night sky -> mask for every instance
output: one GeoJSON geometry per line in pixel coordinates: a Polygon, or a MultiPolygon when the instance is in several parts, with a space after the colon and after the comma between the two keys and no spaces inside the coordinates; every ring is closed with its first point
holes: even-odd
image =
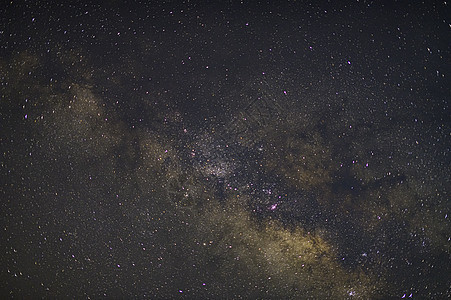
{"type": "Polygon", "coordinates": [[[145,2],[112,1],[100,6],[81,1],[71,4],[54,4],[37,1],[11,1],[0,8],[0,126],[1,298],[296,299],[383,299],[392,298],[443,299],[451,297],[450,154],[450,10],[447,1],[359,1],[222,1],[203,3],[196,1],[145,2]]]}

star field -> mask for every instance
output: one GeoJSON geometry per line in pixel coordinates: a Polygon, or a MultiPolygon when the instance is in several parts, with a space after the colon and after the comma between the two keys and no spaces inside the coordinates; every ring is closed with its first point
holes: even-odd
{"type": "Polygon", "coordinates": [[[0,138],[1,252],[0,294],[6,298],[295,299],[325,299],[450,298],[450,183],[449,54],[449,5],[446,1],[430,3],[356,1],[347,3],[274,1],[253,2],[235,1],[204,4],[186,1],[162,2],[115,2],[105,5],[11,1],[1,9],[0,50],[0,138]]]}

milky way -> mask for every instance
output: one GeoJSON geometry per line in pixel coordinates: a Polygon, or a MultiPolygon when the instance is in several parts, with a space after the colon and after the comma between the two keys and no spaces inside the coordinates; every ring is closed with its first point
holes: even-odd
{"type": "Polygon", "coordinates": [[[0,177],[2,245],[0,259],[0,295],[4,298],[300,299],[352,299],[449,298],[450,250],[449,194],[450,171],[449,75],[445,66],[449,60],[447,3],[384,3],[365,1],[350,3],[319,1],[260,2],[228,1],[202,5],[185,1],[128,3],[113,1],[107,5],[50,3],[43,1],[8,1],[0,15],[5,26],[0,31],[0,177]]]}

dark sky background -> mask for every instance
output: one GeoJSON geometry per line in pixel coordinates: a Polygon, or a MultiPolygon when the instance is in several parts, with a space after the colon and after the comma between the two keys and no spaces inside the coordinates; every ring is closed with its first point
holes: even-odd
{"type": "Polygon", "coordinates": [[[450,298],[450,132],[450,19],[449,3],[441,1],[222,1],[203,3],[196,1],[143,2],[111,1],[103,6],[80,2],[59,4],[36,1],[10,1],[0,9],[0,91],[1,298],[14,298],[291,299],[325,299],[450,298]]]}

